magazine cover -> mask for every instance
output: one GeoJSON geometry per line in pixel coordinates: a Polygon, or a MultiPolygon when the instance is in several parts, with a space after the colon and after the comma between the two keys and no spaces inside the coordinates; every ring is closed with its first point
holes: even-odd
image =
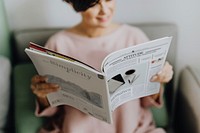
{"type": "Polygon", "coordinates": [[[93,116],[101,120],[111,123],[110,101],[108,92],[107,85],[104,74],[97,71],[86,65],[78,63],[74,61],[68,60],[55,56],[50,55],[43,52],[38,51],[30,49],[25,49],[26,53],[28,54],[36,68],[39,74],[48,77],[48,82],[59,84],[61,89],[57,92],[51,93],[47,95],[48,100],[51,106],[68,105],[72,106],[78,109],[83,112],[93,116]]]}

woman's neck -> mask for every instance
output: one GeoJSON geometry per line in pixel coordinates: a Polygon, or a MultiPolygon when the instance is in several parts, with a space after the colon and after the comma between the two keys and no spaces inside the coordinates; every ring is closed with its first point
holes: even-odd
{"type": "Polygon", "coordinates": [[[119,24],[113,24],[115,23],[108,25],[110,26],[104,27],[94,27],[84,26],[86,25],[79,23],[81,24],[79,24],[76,26],[70,29],[69,30],[69,31],[82,36],[90,37],[90,38],[103,36],[109,33],[110,33],[115,30],[119,27],[119,24]]]}

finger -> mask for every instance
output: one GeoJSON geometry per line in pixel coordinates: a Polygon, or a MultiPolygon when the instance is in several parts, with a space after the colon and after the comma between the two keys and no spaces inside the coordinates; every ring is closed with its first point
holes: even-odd
{"type": "Polygon", "coordinates": [[[48,90],[46,91],[51,90],[55,90],[55,91],[59,89],[59,85],[50,83],[39,83],[37,84],[31,84],[31,87],[32,91],[36,90],[41,91],[39,90],[43,91],[41,90],[48,90]]]}
{"type": "Polygon", "coordinates": [[[163,68],[163,71],[170,72],[168,71],[173,71],[173,66],[171,65],[167,62],[166,62],[163,68]]]}
{"type": "Polygon", "coordinates": [[[173,67],[167,62],[165,62],[165,64],[161,70],[162,71],[160,71],[156,74],[159,78],[163,79],[164,78],[169,76],[167,75],[173,75],[173,67]]]}
{"type": "Polygon", "coordinates": [[[172,79],[173,75],[173,71],[168,72],[170,73],[163,73],[158,75],[156,80],[157,82],[166,83],[170,81],[172,79]]]}
{"type": "Polygon", "coordinates": [[[173,67],[167,62],[166,62],[162,69],[160,69],[162,70],[157,73],[158,75],[162,73],[167,73],[171,71],[172,71],[173,67]]]}
{"type": "Polygon", "coordinates": [[[164,78],[164,80],[165,82],[171,80],[173,76],[174,72],[173,71],[173,67],[170,65],[168,65],[164,70],[163,74],[161,76],[165,77],[164,78]]]}
{"type": "Polygon", "coordinates": [[[32,92],[36,95],[38,95],[36,96],[42,98],[46,97],[46,95],[50,93],[55,92],[55,90],[54,89],[50,89],[48,90],[36,90],[32,92]]]}
{"type": "Polygon", "coordinates": [[[152,82],[156,82],[158,77],[159,76],[155,75],[149,80],[152,82]]]}
{"type": "Polygon", "coordinates": [[[171,72],[167,74],[164,81],[165,83],[170,81],[173,77],[173,73],[174,73],[172,70],[171,72]]]}
{"type": "Polygon", "coordinates": [[[151,78],[151,81],[155,82],[159,82],[164,83],[168,82],[172,79],[173,75],[173,69],[172,71],[170,67],[170,70],[167,70],[161,71],[157,74],[151,78]]]}
{"type": "Polygon", "coordinates": [[[34,87],[38,89],[34,89],[32,90],[34,94],[38,97],[42,98],[46,97],[46,95],[52,92],[55,92],[59,90],[61,88],[57,87],[51,87],[50,89],[50,86],[47,90],[47,88],[43,89],[45,88],[40,88],[34,87]]]}
{"type": "Polygon", "coordinates": [[[32,88],[38,90],[47,90],[53,88],[59,88],[59,85],[58,84],[48,83],[40,83],[36,84],[32,84],[32,88]]]}
{"type": "Polygon", "coordinates": [[[47,81],[47,77],[38,75],[36,75],[32,77],[31,82],[33,84],[46,82],[47,81]]]}

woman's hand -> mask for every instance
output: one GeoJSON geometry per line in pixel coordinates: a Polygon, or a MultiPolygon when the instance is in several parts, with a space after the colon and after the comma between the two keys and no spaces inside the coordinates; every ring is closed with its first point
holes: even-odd
{"type": "Polygon", "coordinates": [[[151,80],[153,82],[167,83],[172,79],[173,75],[174,71],[173,73],[173,69],[172,65],[168,64],[170,63],[166,61],[163,68],[162,69],[162,70],[152,77],[151,80]]]}
{"type": "Polygon", "coordinates": [[[52,92],[56,92],[55,91],[59,90],[60,86],[59,88],[59,85],[45,82],[47,81],[47,77],[42,76],[38,75],[36,75],[32,77],[31,82],[31,88],[32,92],[36,95],[38,100],[41,105],[45,107],[49,106],[49,104],[46,96],[48,96],[46,95],[52,92]]]}
{"type": "MultiPolygon", "coordinates": [[[[162,70],[152,77],[151,80],[153,82],[160,82],[161,84],[163,83],[167,83],[172,79],[174,71],[173,73],[173,69],[172,65],[168,64],[170,63],[166,61],[163,68],[162,69],[162,70]]],[[[150,96],[155,100],[158,99],[160,93],[156,94],[150,96]]]]}

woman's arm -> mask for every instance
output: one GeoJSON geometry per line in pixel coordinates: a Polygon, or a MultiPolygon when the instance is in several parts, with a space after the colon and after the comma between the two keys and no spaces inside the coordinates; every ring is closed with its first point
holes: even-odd
{"type": "Polygon", "coordinates": [[[161,71],[159,72],[151,78],[151,82],[160,82],[161,86],[160,88],[160,92],[156,94],[145,97],[141,99],[141,103],[143,107],[148,107],[152,106],[161,107],[163,102],[163,99],[162,101],[164,87],[163,86],[164,83],[167,83],[172,79],[173,75],[173,67],[167,62],[165,62],[165,64],[161,71]]]}
{"type": "Polygon", "coordinates": [[[158,108],[162,107],[163,103],[163,89],[164,91],[163,86],[161,86],[160,89],[159,93],[152,95],[141,98],[141,106],[145,108],[148,108],[154,106],[154,107],[158,107],[158,108]]]}
{"type": "Polygon", "coordinates": [[[36,110],[35,112],[36,116],[50,116],[54,114],[57,110],[57,108],[55,107],[50,107],[49,103],[47,99],[47,94],[52,93],[50,92],[54,92],[58,90],[59,90],[59,85],[55,84],[47,83],[47,78],[43,76],[35,75],[31,80],[31,89],[33,93],[34,94],[35,94],[37,102],[36,100],[36,110]]]}

